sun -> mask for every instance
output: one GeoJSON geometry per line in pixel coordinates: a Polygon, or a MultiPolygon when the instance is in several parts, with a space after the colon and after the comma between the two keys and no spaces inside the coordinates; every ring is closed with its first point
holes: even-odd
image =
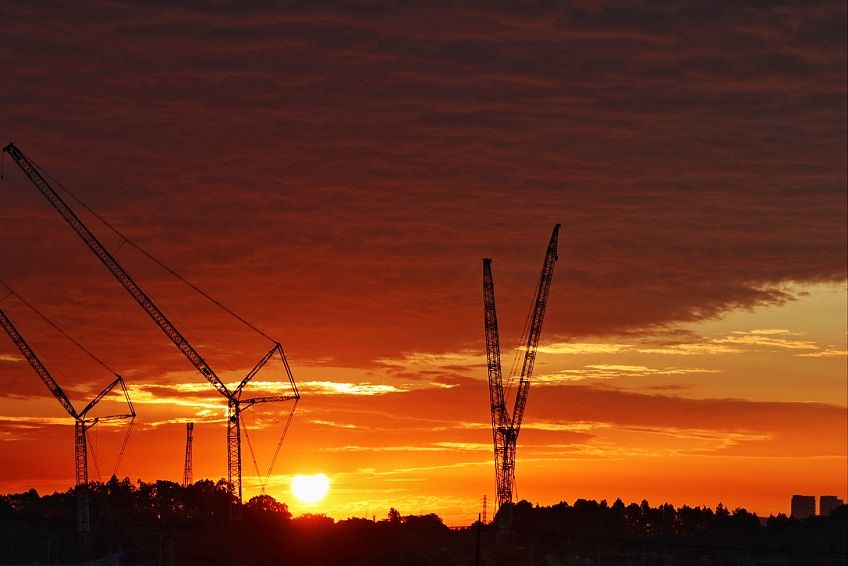
{"type": "Polygon", "coordinates": [[[323,499],[326,495],[329,489],[329,478],[322,473],[311,475],[297,475],[292,478],[291,485],[291,490],[298,499],[305,503],[315,503],[323,499]]]}

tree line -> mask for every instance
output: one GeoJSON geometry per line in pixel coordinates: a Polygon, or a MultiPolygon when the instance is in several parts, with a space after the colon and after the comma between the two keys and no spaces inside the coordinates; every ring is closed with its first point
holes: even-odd
{"type": "Polygon", "coordinates": [[[268,495],[255,496],[239,507],[225,481],[202,480],[186,487],[170,481],[142,482],[112,477],[109,481],[89,483],[93,528],[84,545],[75,530],[76,504],[74,489],[41,496],[34,490],[0,496],[0,564],[68,564],[105,556],[119,564],[447,564],[655,564],[709,562],[735,564],[744,558],[749,563],[846,564],[848,555],[848,507],[842,506],[827,517],[813,517],[800,521],[781,514],[763,519],[743,509],[657,505],[586,500],[542,506],[523,501],[501,509],[491,524],[472,523],[458,528],[448,528],[437,514],[405,515],[393,507],[383,519],[353,518],[337,520],[319,513],[294,517],[285,504],[268,495]]]}

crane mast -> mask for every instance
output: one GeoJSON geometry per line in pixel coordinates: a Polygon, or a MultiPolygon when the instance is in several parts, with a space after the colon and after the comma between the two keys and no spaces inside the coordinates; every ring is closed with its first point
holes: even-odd
{"type": "Polygon", "coordinates": [[[185,456],[183,480],[183,487],[186,487],[192,484],[192,454],[193,434],[194,422],[186,423],[186,443],[185,456]]]}
{"type": "Polygon", "coordinates": [[[546,253],[529,318],[526,342],[520,344],[524,352],[511,419],[507,410],[504,392],[499,341],[499,334],[495,304],[494,287],[490,258],[483,258],[484,331],[486,344],[488,381],[498,502],[499,507],[512,503],[515,484],[515,459],[517,440],[524,414],[545,311],[557,255],[558,236],[560,225],[556,224],[553,229],[546,253]]]}
{"type": "Polygon", "coordinates": [[[67,396],[3,310],[0,308],[0,324],[18,349],[51,393],[74,420],[75,491],[77,510],[77,527],[79,533],[88,533],[90,529],[90,508],[88,484],[87,431],[99,422],[120,419],[134,419],[136,414],[128,394],[123,378],[118,376],[89,402],[82,411],[77,412],[67,396]],[[118,385],[120,385],[129,409],[128,413],[89,418],[85,415],[118,385]]]}
{"type": "Polygon", "coordinates": [[[239,504],[242,500],[240,413],[245,409],[255,404],[280,401],[299,400],[300,396],[281,345],[278,341],[270,350],[231,392],[213,369],[176,328],[152,300],[94,235],[44,178],[36,166],[11,142],[4,149],[35,186],[115,278],[186,358],[221,395],[226,398],[228,404],[227,417],[228,482],[239,504]],[[251,399],[241,399],[242,389],[267,362],[277,354],[281,360],[293,392],[291,395],[259,397],[251,399]]]}

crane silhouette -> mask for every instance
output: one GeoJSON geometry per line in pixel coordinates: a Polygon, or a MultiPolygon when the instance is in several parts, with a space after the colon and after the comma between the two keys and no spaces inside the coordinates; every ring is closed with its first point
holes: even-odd
{"type": "MultiPolygon", "coordinates": [[[[242,459],[240,425],[242,412],[256,404],[294,400],[296,404],[300,397],[296,384],[281,344],[273,340],[240,317],[183,279],[189,285],[273,343],[272,347],[232,390],[228,387],[203,357],[166,316],[163,312],[86,226],[47,181],[37,166],[11,142],[4,149],[23,172],[114,277],[185,357],[200,373],[227,401],[227,430],[228,482],[239,505],[242,500],[242,459]],[[250,381],[272,358],[280,358],[292,394],[242,398],[243,389],[250,381]]],[[[179,278],[176,273],[142,250],[110,225],[106,223],[127,242],[137,248],[179,278]]],[[[237,509],[232,518],[239,518],[241,512],[237,509]]]]}
{"type": "MultiPolygon", "coordinates": [[[[90,507],[88,487],[88,461],[87,434],[90,429],[100,422],[128,419],[134,419],[136,414],[123,379],[120,375],[115,374],[115,379],[98,393],[80,412],[76,410],[69,398],[4,311],[0,307],[0,324],[23,356],[51,393],[65,410],[74,420],[75,491],[77,510],[77,528],[79,533],[88,533],[90,529],[90,507]],[[119,385],[127,404],[129,412],[105,416],[91,417],[88,415],[101,400],[114,390],[119,385]]],[[[126,436],[119,456],[120,460],[127,442],[126,436]]]]}
{"type": "Polygon", "coordinates": [[[556,224],[553,229],[547,249],[536,292],[520,344],[519,355],[523,355],[516,391],[514,407],[511,416],[507,408],[503,382],[498,326],[491,263],[491,258],[483,258],[483,264],[484,327],[487,357],[487,367],[498,503],[499,508],[512,503],[515,490],[515,460],[517,440],[524,415],[532,375],[554,268],[557,258],[557,247],[560,224],[556,224]]]}

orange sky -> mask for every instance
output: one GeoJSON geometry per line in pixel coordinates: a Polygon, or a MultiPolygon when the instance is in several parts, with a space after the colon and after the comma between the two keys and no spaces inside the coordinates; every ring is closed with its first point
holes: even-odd
{"type": "MultiPolygon", "coordinates": [[[[93,2],[66,12],[10,3],[0,48],[5,70],[0,132],[142,246],[284,344],[303,397],[267,491],[298,512],[324,512],[336,517],[437,512],[453,525],[474,521],[484,494],[495,497],[483,343],[480,257],[492,257],[505,364],[524,321],[552,224],[561,221],[560,252],[518,452],[517,496],[543,504],[583,497],[746,507],[761,514],[787,512],[792,493],[848,496],[848,370],[846,366],[846,39],[844,2],[820,2],[806,9],[631,5],[466,9],[450,15],[424,3],[399,9],[237,7],[196,3],[93,2]],[[331,494],[321,503],[305,507],[287,491],[292,474],[328,473],[331,494]]],[[[195,478],[225,475],[224,404],[136,306],[7,158],[0,193],[0,277],[124,376],[139,414],[119,476],[181,479],[185,420],[195,421],[195,478]]],[[[0,341],[0,460],[0,491],[66,489],[73,480],[71,423],[6,338],[0,341]]],[[[175,281],[88,215],[83,218],[227,382],[237,382],[271,345],[175,281]]],[[[1,304],[79,407],[111,379],[11,296],[1,304]]],[[[251,410],[246,417],[260,469],[267,466],[289,406],[251,410]]],[[[90,435],[102,476],[110,474],[122,431],[98,425],[90,435]]],[[[256,377],[250,392],[278,391],[279,367],[256,377]]],[[[246,497],[259,491],[249,452],[245,452],[246,497]]]]}

